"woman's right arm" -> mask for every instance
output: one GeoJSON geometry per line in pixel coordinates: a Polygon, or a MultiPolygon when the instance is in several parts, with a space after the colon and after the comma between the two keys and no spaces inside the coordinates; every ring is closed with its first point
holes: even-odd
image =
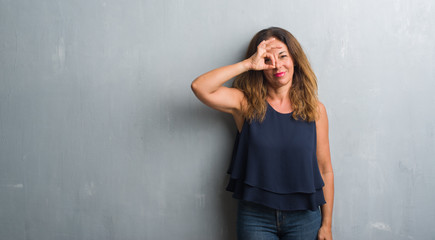
{"type": "Polygon", "coordinates": [[[262,42],[258,45],[256,53],[249,58],[238,63],[218,68],[204,74],[195,79],[192,83],[191,87],[196,96],[205,104],[220,111],[240,116],[241,108],[244,97],[244,95],[240,90],[223,86],[224,83],[232,78],[249,70],[261,70],[274,68],[275,64],[275,57],[268,51],[277,47],[271,43],[276,39],[272,38],[262,42]],[[265,59],[270,59],[270,62],[266,63],[265,59]]]}
{"type": "Polygon", "coordinates": [[[244,97],[243,93],[239,89],[225,87],[223,84],[232,78],[249,70],[250,70],[250,63],[248,59],[238,63],[218,68],[204,74],[195,79],[190,86],[198,99],[208,106],[220,111],[233,114],[240,112],[241,108],[241,104],[244,97]]]}

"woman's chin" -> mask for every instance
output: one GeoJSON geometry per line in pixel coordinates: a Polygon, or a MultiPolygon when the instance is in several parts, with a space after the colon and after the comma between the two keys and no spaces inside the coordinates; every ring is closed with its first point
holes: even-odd
{"type": "Polygon", "coordinates": [[[291,79],[275,78],[270,81],[268,81],[269,85],[275,88],[278,88],[283,87],[289,85],[291,86],[291,79]]]}

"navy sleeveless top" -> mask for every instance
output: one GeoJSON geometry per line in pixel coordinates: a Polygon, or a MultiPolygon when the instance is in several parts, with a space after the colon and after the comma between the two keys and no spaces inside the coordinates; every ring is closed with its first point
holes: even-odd
{"type": "Polygon", "coordinates": [[[246,120],[241,131],[237,133],[230,166],[227,173],[231,176],[226,190],[233,192],[233,198],[254,202],[272,208],[280,210],[304,210],[309,209],[314,210],[325,203],[322,187],[324,183],[319,171],[316,154],[316,123],[293,119],[292,113],[285,114],[277,112],[268,104],[264,122],[253,121],[250,123],[246,120]]]}

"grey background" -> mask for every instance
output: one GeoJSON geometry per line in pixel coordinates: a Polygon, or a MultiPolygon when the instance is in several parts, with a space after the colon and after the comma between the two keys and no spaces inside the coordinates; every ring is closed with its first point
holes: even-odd
{"type": "Polygon", "coordinates": [[[320,99],[326,105],[330,123],[330,140],[336,187],[333,223],[334,239],[433,239],[435,210],[435,136],[434,106],[435,24],[434,2],[430,0],[359,1],[355,0],[277,1],[162,1],[136,0],[118,1],[90,0],[58,1],[0,0],[0,239],[235,239],[235,220],[236,202],[224,189],[227,182],[226,172],[236,131],[232,118],[202,105],[191,93],[190,84],[195,77],[209,70],[241,60],[250,39],[257,31],[270,26],[280,26],[292,32],[302,44],[318,77],[320,99]]]}

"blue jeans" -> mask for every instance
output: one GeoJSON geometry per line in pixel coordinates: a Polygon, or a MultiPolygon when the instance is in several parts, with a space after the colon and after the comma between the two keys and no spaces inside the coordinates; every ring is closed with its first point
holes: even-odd
{"type": "Polygon", "coordinates": [[[272,209],[255,203],[239,200],[238,206],[237,223],[237,232],[238,240],[313,240],[317,239],[317,234],[321,224],[321,214],[319,208],[313,211],[311,210],[284,211],[272,209]]]}

